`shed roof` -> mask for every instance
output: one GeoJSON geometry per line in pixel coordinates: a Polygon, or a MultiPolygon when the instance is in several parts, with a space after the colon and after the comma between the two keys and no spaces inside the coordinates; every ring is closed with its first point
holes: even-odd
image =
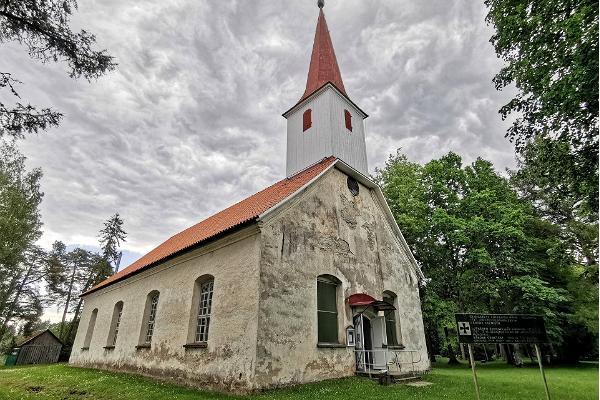
{"type": "Polygon", "coordinates": [[[19,346],[17,347],[21,347],[32,342],[36,339],[42,335],[47,332],[48,333],[53,337],[62,345],[63,343],[50,329],[46,329],[35,333],[31,336],[30,337],[25,339],[21,342],[16,344],[19,346]]]}

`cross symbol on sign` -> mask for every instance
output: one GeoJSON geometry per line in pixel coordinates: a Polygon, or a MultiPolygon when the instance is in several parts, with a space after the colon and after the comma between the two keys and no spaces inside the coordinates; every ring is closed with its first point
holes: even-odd
{"type": "Polygon", "coordinates": [[[459,335],[471,335],[470,323],[468,322],[459,322],[459,335]]]}

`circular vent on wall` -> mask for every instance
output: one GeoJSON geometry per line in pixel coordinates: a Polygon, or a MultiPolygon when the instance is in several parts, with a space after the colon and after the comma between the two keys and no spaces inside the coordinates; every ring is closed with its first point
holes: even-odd
{"type": "Polygon", "coordinates": [[[359,185],[357,181],[353,178],[349,176],[348,175],[347,181],[347,185],[350,192],[353,196],[357,196],[359,193],[359,185]]]}

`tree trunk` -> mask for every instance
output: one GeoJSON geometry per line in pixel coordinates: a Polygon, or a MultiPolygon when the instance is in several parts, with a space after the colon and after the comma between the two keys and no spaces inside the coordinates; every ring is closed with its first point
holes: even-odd
{"type": "MultiPolygon", "coordinates": [[[[78,302],[70,325],[67,333],[65,337],[66,338],[65,343],[68,343],[71,347],[73,343],[70,340],[75,321],[78,320],[82,304],[84,300],[80,297],[78,302]]],[[[93,282],[94,273],[90,273],[82,290],[82,294],[90,288],[94,281],[93,282]]]]}
{"type": "Polygon", "coordinates": [[[459,364],[459,362],[456,357],[449,340],[448,328],[444,326],[444,333],[446,340],[447,344],[447,348],[449,359],[448,364],[450,365],[454,365],[459,364]]]}
{"type": "Polygon", "coordinates": [[[7,290],[4,295],[0,298],[0,315],[3,315],[4,313],[5,308],[10,298],[12,293],[11,289],[14,288],[18,280],[19,280],[20,274],[15,274],[17,275],[13,276],[9,285],[7,285],[7,290]]]}
{"type": "Polygon", "coordinates": [[[513,345],[514,350],[513,352],[513,356],[515,363],[514,365],[519,368],[523,366],[523,361],[520,355],[519,350],[520,346],[518,344],[514,344],[516,345],[513,345]]]}
{"type": "Polygon", "coordinates": [[[503,346],[505,352],[507,365],[508,364],[516,366],[519,366],[520,359],[518,359],[518,355],[516,354],[515,350],[512,345],[508,344],[501,345],[503,346]]]}
{"type": "Polygon", "coordinates": [[[26,272],[17,289],[15,293],[12,301],[10,304],[3,322],[0,328],[0,338],[3,336],[12,317],[16,306],[18,304],[18,300],[28,279],[31,272],[32,267],[29,267],[26,272]]]}
{"type": "Polygon", "coordinates": [[[73,263],[73,269],[70,280],[66,299],[62,317],[60,329],[59,334],[60,340],[64,340],[63,334],[66,317],[70,303],[71,299],[74,282],[75,275],[76,271],[76,267],[77,263],[73,263]]]}
{"type": "Polygon", "coordinates": [[[71,341],[71,337],[73,329],[75,323],[78,319],[80,310],[83,300],[82,298],[79,298],[75,311],[67,332],[65,336],[65,341],[63,342],[69,346],[72,346],[73,342],[71,341]]]}

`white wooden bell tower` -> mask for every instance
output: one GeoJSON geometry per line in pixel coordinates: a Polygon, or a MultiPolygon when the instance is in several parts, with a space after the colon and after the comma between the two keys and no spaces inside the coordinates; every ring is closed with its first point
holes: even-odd
{"type": "Polygon", "coordinates": [[[368,175],[368,171],[365,140],[364,120],[368,115],[352,102],[346,94],[322,7],[322,2],[318,2],[320,9],[305,92],[300,101],[283,115],[287,120],[287,135],[286,176],[290,176],[329,156],[337,157],[364,175],[368,175]]]}

